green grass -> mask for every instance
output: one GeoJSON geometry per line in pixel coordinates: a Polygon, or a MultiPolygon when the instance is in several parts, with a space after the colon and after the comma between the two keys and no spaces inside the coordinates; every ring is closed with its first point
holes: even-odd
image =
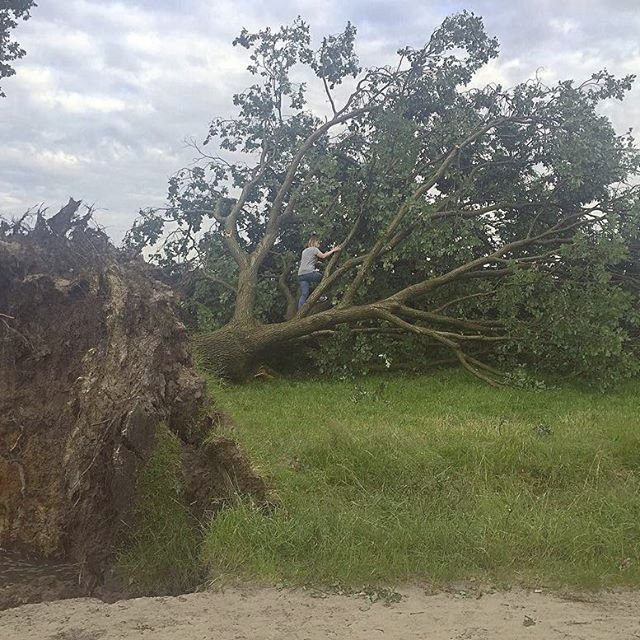
{"type": "Polygon", "coordinates": [[[237,422],[237,438],[275,491],[278,507],[268,516],[244,501],[218,515],[207,527],[201,554],[212,578],[261,580],[268,582],[338,584],[348,587],[422,580],[440,584],[472,578],[530,585],[597,587],[640,584],[640,449],[639,384],[636,380],[615,393],[597,394],[567,386],[541,392],[493,389],[462,374],[446,372],[429,377],[376,377],[357,382],[323,381],[280,381],[242,386],[223,386],[212,380],[211,395],[237,422]]]}
{"type": "Polygon", "coordinates": [[[198,533],[192,518],[183,502],[181,456],[180,444],[177,438],[164,424],[159,424],[156,431],[156,444],[151,456],[138,478],[137,489],[139,500],[135,516],[135,524],[126,539],[117,559],[116,572],[124,582],[127,590],[133,594],[162,593],[179,593],[192,589],[203,578],[198,556],[198,533]]]}

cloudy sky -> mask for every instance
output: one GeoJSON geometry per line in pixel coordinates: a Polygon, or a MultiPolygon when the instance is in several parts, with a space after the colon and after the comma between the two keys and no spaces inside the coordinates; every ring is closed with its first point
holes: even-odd
{"type": "MultiPolygon", "coordinates": [[[[549,83],[562,78],[583,79],[602,67],[617,75],[640,72],[640,3],[636,0],[422,0],[125,0],[40,0],[29,21],[21,24],[14,34],[29,54],[16,65],[17,75],[1,82],[8,97],[0,100],[0,214],[10,216],[42,203],[55,210],[71,196],[96,204],[98,220],[118,242],[141,207],[162,205],[168,177],[193,160],[194,151],[184,142],[191,138],[202,141],[212,116],[230,114],[232,93],[248,86],[245,51],[230,44],[243,26],[253,29],[287,23],[299,14],[310,23],[315,38],[341,30],[348,19],[358,27],[358,46],[362,63],[377,65],[391,61],[399,46],[420,46],[446,15],[466,8],[484,17],[487,31],[501,40],[501,57],[481,72],[477,82],[501,81],[508,86],[539,74],[549,83]]],[[[640,127],[640,81],[625,102],[603,107],[619,131],[640,127]]]]}

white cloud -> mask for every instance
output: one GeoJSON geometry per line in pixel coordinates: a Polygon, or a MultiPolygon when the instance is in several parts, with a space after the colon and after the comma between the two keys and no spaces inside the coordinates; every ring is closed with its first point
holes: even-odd
{"type": "Polygon", "coordinates": [[[102,113],[109,113],[117,111],[123,111],[127,108],[124,101],[120,99],[107,96],[81,94],[76,92],[70,92],[58,91],[41,97],[42,102],[49,107],[60,107],[64,110],[74,114],[87,113],[85,112],[94,111],[102,113]]]}
{"type": "Polygon", "coordinates": [[[571,33],[571,31],[576,30],[577,24],[574,20],[566,19],[567,18],[561,19],[552,17],[549,21],[549,24],[552,30],[563,35],[567,35],[571,33]]]}
{"type": "Polygon", "coordinates": [[[28,91],[41,93],[50,89],[53,85],[54,74],[52,69],[48,67],[35,65],[25,65],[23,64],[20,69],[19,83],[28,91]]]}
{"type": "MultiPolygon", "coordinates": [[[[358,27],[358,48],[363,64],[382,64],[392,61],[399,46],[423,44],[444,16],[459,7],[457,2],[446,0],[418,7],[408,0],[325,0],[274,0],[268,3],[249,0],[127,0],[67,0],[40,4],[28,22],[21,24],[15,35],[29,54],[16,65],[17,75],[2,83],[8,97],[0,102],[0,213],[17,213],[42,201],[54,208],[72,195],[97,204],[99,221],[119,240],[140,207],[163,204],[168,176],[191,161],[193,153],[182,141],[191,136],[203,140],[211,117],[232,113],[231,95],[248,85],[246,52],[230,43],[244,25],[253,30],[268,25],[275,27],[300,15],[310,23],[316,44],[323,34],[340,32],[348,19],[358,27]]],[[[465,7],[485,17],[486,29],[501,40],[501,56],[478,73],[475,83],[499,82],[508,87],[538,74],[549,82],[572,77],[583,79],[603,66],[620,75],[640,70],[640,14],[634,0],[566,0],[562,3],[546,0],[497,3],[492,0],[467,0],[465,7]]],[[[640,88],[635,88],[626,102],[605,104],[603,110],[621,131],[631,126],[640,127],[640,88]]],[[[310,90],[312,104],[323,110],[326,101],[321,91],[310,90]]]]}
{"type": "Polygon", "coordinates": [[[490,84],[499,84],[506,88],[510,87],[518,81],[523,80],[530,76],[527,69],[527,65],[518,58],[505,61],[499,58],[490,61],[476,73],[471,84],[472,87],[481,87],[490,84]]]}
{"type": "Polygon", "coordinates": [[[119,30],[143,30],[153,25],[155,21],[154,12],[137,8],[134,2],[122,2],[107,0],[65,0],[66,17],[76,15],[76,20],[119,30]]]}
{"type": "Polygon", "coordinates": [[[87,159],[77,155],[67,153],[57,150],[39,150],[34,155],[37,162],[41,164],[50,167],[65,169],[74,169],[84,164],[87,164],[87,159]]]}

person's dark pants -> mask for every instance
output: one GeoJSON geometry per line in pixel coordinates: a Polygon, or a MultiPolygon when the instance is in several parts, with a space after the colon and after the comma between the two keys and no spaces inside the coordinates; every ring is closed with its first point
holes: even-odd
{"type": "Polygon", "coordinates": [[[304,304],[309,296],[311,288],[311,283],[319,283],[322,279],[322,273],[318,270],[313,272],[299,275],[298,278],[300,286],[300,291],[301,293],[298,304],[298,309],[300,309],[304,304]]]}

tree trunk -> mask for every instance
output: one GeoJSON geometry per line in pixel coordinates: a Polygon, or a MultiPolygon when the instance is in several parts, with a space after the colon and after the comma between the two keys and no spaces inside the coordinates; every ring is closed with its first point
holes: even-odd
{"type": "Polygon", "coordinates": [[[372,316],[374,305],[343,309],[333,309],[302,318],[298,317],[279,323],[267,325],[256,324],[252,322],[233,322],[211,333],[199,335],[194,338],[194,345],[206,369],[220,376],[234,380],[244,380],[255,370],[267,351],[277,345],[312,333],[319,330],[330,328],[338,324],[358,321],[372,316]]]}
{"type": "Polygon", "coordinates": [[[248,323],[233,323],[207,334],[196,336],[194,340],[194,345],[203,365],[209,371],[222,377],[238,381],[246,379],[258,365],[261,353],[272,343],[263,336],[265,327],[248,323]]]}
{"type": "Polygon", "coordinates": [[[254,321],[254,311],[257,287],[257,267],[253,265],[241,270],[238,277],[236,296],[232,323],[240,326],[245,325],[251,325],[254,321]]]}

